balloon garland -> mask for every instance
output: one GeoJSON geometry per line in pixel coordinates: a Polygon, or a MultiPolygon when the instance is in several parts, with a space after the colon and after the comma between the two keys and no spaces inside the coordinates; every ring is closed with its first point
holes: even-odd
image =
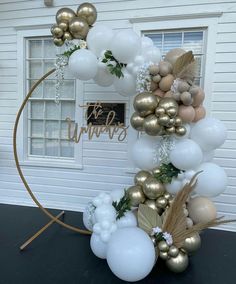
{"type": "Polygon", "coordinates": [[[56,64],[56,103],[60,98],[60,91],[66,67],[77,78],[84,81],[92,79],[100,86],[113,86],[121,96],[134,96],[134,111],[130,120],[131,126],[142,133],[133,146],[132,154],[134,162],[139,169],[134,178],[134,185],[124,190],[118,190],[107,193],[101,193],[88,204],[83,215],[83,221],[86,228],[91,231],[90,245],[93,252],[99,258],[106,259],[111,271],[119,278],[126,281],[137,281],[146,277],[161,259],[171,271],[178,273],[187,269],[190,255],[200,248],[201,240],[199,233],[206,228],[229,222],[217,217],[215,205],[209,198],[219,195],[227,188],[227,177],[225,171],[213,162],[214,150],[222,145],[226,138],[226,128],[219,120],[209,117],[205,118],[206,113],[203,104],[205,95],[203,90],[194,83],[197,66],[193,53],[179,48],[169,51],[163,61],[159,49],[155,47],[151,39],[138,36],[135,32],[128,30],[115,32],[107,26],[99,24],[94,26],[97,16],[96,8],[91,3],[82,3],[76,12],[68,8],[61,8],[56,15],[56,24],[52,26],[51,31],[56,47],[65,44],[65,52],[58,57],[56,64]]]}

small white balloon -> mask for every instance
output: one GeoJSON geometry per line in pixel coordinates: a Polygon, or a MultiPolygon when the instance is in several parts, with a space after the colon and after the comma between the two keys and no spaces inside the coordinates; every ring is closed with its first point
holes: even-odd
{"type": "Polygon", "coordinates": [[[106,243],[110,240],[111,236],[111,232],[109,231],[105,231],[107,230],[103,231],[100,233],[100,237],[102,241],[106,243]]]}
{"type": "Polygon", "coordinates": [[[159,63],[161,59],[161,53],[159,48],[155,47],[150,47],[148,48],[143,51],[143,55],[145,59],[145,61],[155,63],[159,63]]]}
{"type": "Polygon", "coordinates": [[[124,63],[128,63],[132,62],[136,55],[137,55],[141,48],[141,42],[140,38],[134,31],[130,30],[123,30],[118,32],[117,32],[114,36],[111,43],[111,50],[113,55],[119,62],[124,63]]]}
{"type": "Polygon", "coordinates": [[[141,42],[142,48],[144,51],[146,48],[153,47],[154,45],[154,44],[151,38],[144,36],[141,38],[141,42]]]}
{"type": "Polygon", "coordinates": [[[115,89],[120,95],[125,96],[132,96],[136,94],[136,82],[133,76],[124,68],[122,70],[124,77],[119,77],[121,78],[116,77],[113,84],[115,89]]]}
{"type": "Polygon", "coordinates": [[[215,197],[217,196],[226,190],[227,184],[227,176],[223,168],[213,163],[203,163],[196,169],[197,173],[198,171],[202,171],[204,172],[200,173],[197,179],[197,183],[195,187],[195,192],[200,195],[210,197],[215,197]]]}
{"type": "Polygon", "coordinates": [[[98,68],[96,76],[93,78],[94,82],[100,86],[107,87],[112,85],[114,81],[115,78],[114,75],[111,74],[107,68],[106,64],[101,62],[98,63],[98,68]]]}
{"type": "Polygon", "coordinates": [[[182,180],[180,180],[173,178],[171,182],[172,183],[168,183],[165,185],[166,189],[169,193],[174,195],[178,193],[182,188],[183,187],[182,180]]]}
{"type": "Polygon", "coordinates": [[[135,143],[132,148],[131,156],[134,163],[138,168],[145,170],[151,170],[156,167],[160,166],[160,159],[159,154],[157,150],[160,146],[160,138],[158,137],[153,137],[146,135],[142,135],[135,143]]]}
{"type": "Polygon", "coordinates": [[[102,259],[106,259],[107,249],[107,243],[103,242],[100,237],[100,236],[94,233],[91,235],[90,242],[90,246],[92,251],[97,257],[102,259]]]}
{"type": "Polygon", "coordinates": [[[68,65],[68,69],[70,73],[71,72],[73,76],[81,80],[86,81],[91,79],[94,78],[97,72],[98,66],[98,62],[96,56],[89,50],[84,49],[80,49],[72,53],[72,54],[69,59],[68,65]]]}
{"type": "Polygon", "coordinates": [[[127,228],[118,229],[112,236],[108,244],[107,255],[107,261],[110,268],[113,273],[119,278],[125,281],[129,281],[131,282],[138,281],[146,277],[151,271],[155,263],[155,251],[154,246],[148,234],[139,228],[135,227],[129,227],[127,228]]]}
{"type": "Polygon", "coordinates": [[[227,135],[227,131],[225,125],[219,120],[211,117],[207,117],[200,120],[192,127],[191,134],[191,139],[195,141],[199,144],[203,151],[208,151],[213,150],[219,147],[225,142],[227,135]]]}
{"type": "Polygon", "coordinates": [[[193,169],[194,168],[200,165],[201,162],[203,157],[201,149],[197,143],[192,140],[188,139],[183,139],[176,143],[175,147],[171,150],[170,155],[170,160],[173,165],[177,168],[183,170],[193,169]]]}
{"type": "Polygon", "coordinates": [[[109,27],[105,25],[99,24],[97,24],[89,30],[86,40],[87,41],[88,49],[92,51],[98,57],[99,57],[102,51],[105,50],[109,50],[112,39],[114,35],[114,34],[113,30],[109,27]]]}
{"type": "Polygon", "coordinates": [[[130,211],[129,211],[127,212],[126,212],[124,216],[117,220],[116,225],[117,223],[118,228],[132,227],[136,227],[137,225],[137,219],[134,213],[130,211]]]}
{"type": "Polygon", "coordinates": [[[101,222],[105,220],[112,222],[115,221],[116,217],[116,212],[115,208],[111,205],[107,204],[106,204],[99,206],[95,211],[95,217],[97,222],[101,222]]]}

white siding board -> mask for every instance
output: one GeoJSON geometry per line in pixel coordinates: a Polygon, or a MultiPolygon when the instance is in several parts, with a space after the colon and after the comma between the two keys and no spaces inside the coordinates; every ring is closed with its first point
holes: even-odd
{"type": "MultiPolygon", "coordinates": [[[[156,19],[167,16],[173,16],[193,14],[222,12],[217,29],[215,62],[213,73],[213,91],[211,99],[211,109],[212,115],[224,121],[229,131],[227,140],[221,148],[216,151],[215,161],[224,167],[229,177],[229,185],[225,193],[215,199],[219,212],[230,218],[236,217],[236,132],[236,1],[208,0],[173,0],[147,1],[141,0],[123,1],[111,0],[107,1],[94,0],[98,13],[98,21],[103,22],[113,28],[118,29],[132,28],[129,18],[157,17],[156,19]]],[[[12,152],[12,131],[18,105],[17,80],[17,32],[15,28],[23,27],[30,28],[40,25],[51,25],[55,20],[55,13],[60,7],[67,6],[75,9],[78,5],[78,0],[54,0],[54,7],[46,8],[42,1],[3,0],[0,4],[0,34],[1,38],[0,49],[0,202],[5,203],[32,205],[33,203],[24,189],[16,170],[12,152]]],[[[121,189],[127,187],[133,183],[133,174],[127,174],[128,162],[128,152],[127,138],[122,143],[118,142],[116,134],[113,140],[109,140],[108,135],[104,133],[99,139],[89,140],[86,134],[83,139],[83,169],[79,170],[36,167],[24,167],[24,172],[34,191],[44,205],[53,208],[63,208],[73,210],[82,210],[87,202],[101,190],[109,191],[113,189],[121,189]]],[[[102,88],[91,82],[84,84],[84,102],[100,99],[104,101],[126,102],[126,120],[128,124],[130,110],[127,98],[117,95],[113,88],[102,88]]],[[[236,224],[228,224],[221,227],[227,229],[236,231],[236,224]]],[[[158,30],[158,20],[156,26],[158,30]]]]}

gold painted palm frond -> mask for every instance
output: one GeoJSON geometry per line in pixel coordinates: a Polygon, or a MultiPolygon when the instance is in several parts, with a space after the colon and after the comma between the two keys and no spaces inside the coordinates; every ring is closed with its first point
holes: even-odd
{"type": "Polygon", "coordinates": [[[184,79],[187,80],[193,78],[197,75],[197,63],[194,58],[192,51],[189,51],[185,53],[177,59],[173,67],[173,73],[176,78],[184,79]]]}

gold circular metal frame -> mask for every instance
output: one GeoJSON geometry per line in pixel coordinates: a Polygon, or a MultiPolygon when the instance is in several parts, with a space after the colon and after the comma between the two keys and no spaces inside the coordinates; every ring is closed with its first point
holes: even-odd
{"type": "Polygon", "coordinates": [[[90,231],[84,230],[74,226],[68,224],[64,222],[59,220],[58,217],[53,215],[41,204],[33,193],[25,178],[19,162],[17,150],[17,131],[20,118],[23,111],[29,99],[34,91],[43,80],[44,80],[53,73],[54,73],[56,69],[54,68],[41,77],[33,86],[28,93],[20,107],[17,114],[14,126],[13,139],[13,145],[14,157],[17,169],[20,177],[26,189],[34,202],[42,211],[44,213],[53,221],[66,228],[81,234],[90,235],[91,233],[90,231]]]}

